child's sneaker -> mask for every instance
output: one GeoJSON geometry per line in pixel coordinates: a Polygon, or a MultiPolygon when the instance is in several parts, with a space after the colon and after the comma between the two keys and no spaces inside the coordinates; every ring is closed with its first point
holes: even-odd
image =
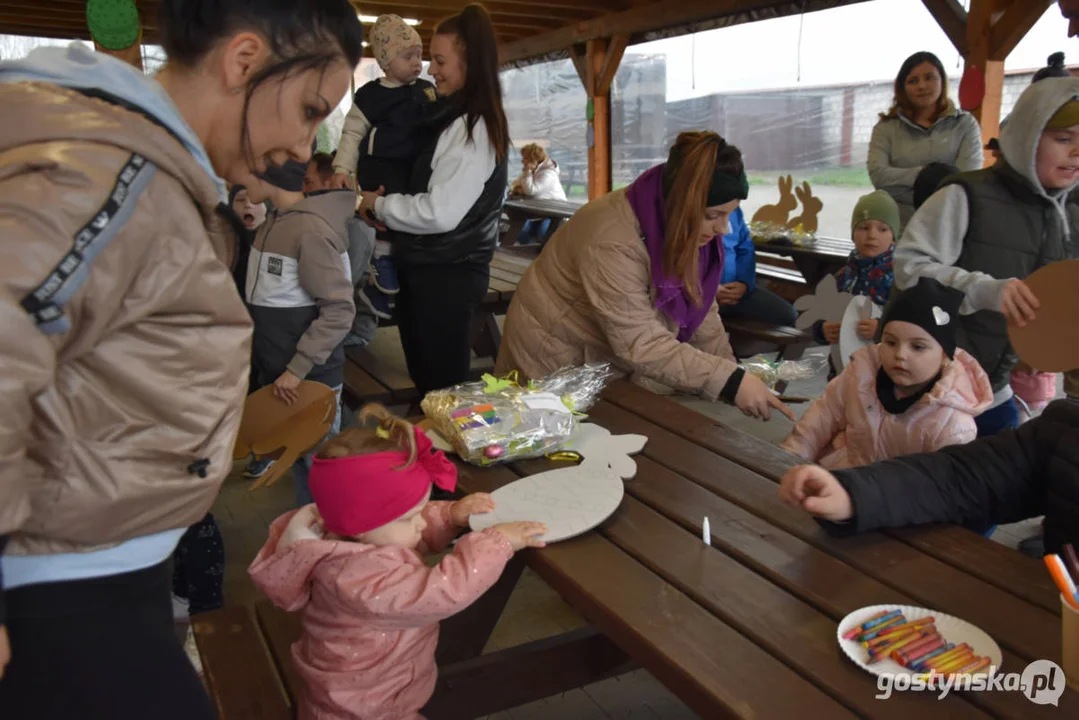
{"type": "Polygon", "coordinates": [[[261,460],[254,458],[247,465],[243,474],[246,479],[256,479],[260,477],[272,467],[275,461],[273,458],[265,458],[261,460]]]}

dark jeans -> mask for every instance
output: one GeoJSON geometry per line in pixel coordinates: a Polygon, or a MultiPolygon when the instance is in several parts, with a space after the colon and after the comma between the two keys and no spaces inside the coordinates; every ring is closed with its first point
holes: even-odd
{"type": "Polygon", "coordinates": [[[114,576],[18,587],[6,593],[11,660],[0,684],[0,715],[6,720],[207,720],[217,717],[206,691],[177,639],[174,628],[170,597],[171,570],[167,561],[150,568],[114,576]]]}
{"type": "Polygon", "coordinates": [[[993,436],[1007,429],[1019,428],[1019,417],[1018,408],[1014,398],[1010,398],[1006,403],[986,411],[975,418],[979,438],[993,436]]]}
{"type": "Polygon", "coordinates": [[[471,356],[471,323],[475,311],[486,295],[489,281],[489,269],[487,265],[461,263],[450,265],[425,265],[399,266],[398,271],[400,290],[397,296],[398,327],[409,373],[422,398],[427,392],[468,381],[471,356]]]}
{"type": "Polygon", "coordinates": [[[736,305],[720,306],[720,317],[729,318],[750,319],[773,325],[786,326],[793,325],[798,315],[792,304],[768,290],[763,288],[757,288],[746,293],[736,305]]]}
{"type": "Polygon", "coordinates": [[[543,242],[547,237],[551,223],[551,218],[542,218],[540,219],[530,219],[525,221],[519,234],[516,241],[516,245],[529,245],[539,242],[543,242]]]}
{"type": "Polygon", "coordinates": [[[217,609],[223,606],[223,578],[225,559],[222,536],[212,514],[208,513],[203,519],[189,528],[181,538],[173,557],[173,595],[189,600],[189,615],[217,609]]]}

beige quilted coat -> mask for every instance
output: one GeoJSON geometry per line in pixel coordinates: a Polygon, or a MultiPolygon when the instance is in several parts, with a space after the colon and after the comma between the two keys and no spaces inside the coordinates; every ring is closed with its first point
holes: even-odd
{"type": "Polygon", "coordinates": [[[507,314],[497,368],[500,374],[516,369],[528,378],[539,378],[563,366],[610,360],[621,373],[647,385],[649,381],[715,401],[737,365],[715,305],[689,342],[678,341],[676,325],[653,307],[650,260],[636,218],[623,191],[615,191],[584,206],[553,235],[541,254],[524,275],[507,314]]]}

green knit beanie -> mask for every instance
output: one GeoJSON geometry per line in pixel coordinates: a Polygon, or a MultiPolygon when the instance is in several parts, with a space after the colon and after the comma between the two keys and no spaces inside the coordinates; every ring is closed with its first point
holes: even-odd
{"type": "Polygon", "coordinates": [[[894,242],[899,240],[900,216],[897,204],[887,192],[878,190],[861,197],[856,204],[852,215],[851,226],[852,236],[858,224],[866,220],[875,220],[885,223],[892,230],[894,242]]]}
{"type": "Polygon", "coordinates": [[[86,20],[92,39],[103,48],[114,51],[127,49],[138,41],[140,30],[140,20],[134,0],[86,0],[86,20]]]}

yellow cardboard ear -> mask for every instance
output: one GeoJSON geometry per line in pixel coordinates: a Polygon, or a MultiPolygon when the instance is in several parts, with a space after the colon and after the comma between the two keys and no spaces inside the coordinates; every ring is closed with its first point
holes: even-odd
{"type": "Polygon", "coordinates": [[[1065,260],[1048,265],[1031,274],[1025,281],[1040,304],[1034,321],[1021,328],[1009,323],[1008,332],[1013,348],[1022,360],[1032,368],[1042,372],[1065,372],[1079,368],[1079,324],[1075,320],[1075,310],[1079,305],[1079,260],[1065,260]]]}

